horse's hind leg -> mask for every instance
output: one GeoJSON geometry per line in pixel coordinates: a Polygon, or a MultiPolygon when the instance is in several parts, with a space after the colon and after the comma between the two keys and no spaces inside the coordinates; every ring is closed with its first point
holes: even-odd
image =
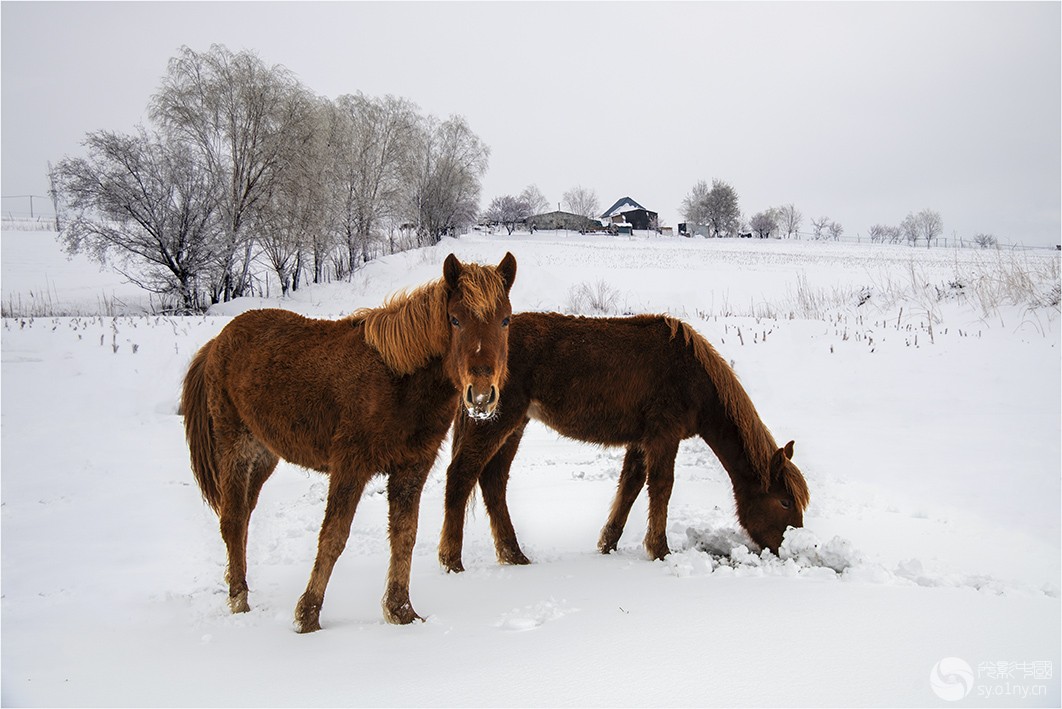
{"type": "Polygon", "coordinates": [[[644,545],[651,558],[661,560],[670,553],[666,538],[666,528],[668,505],[674,481],[674,466],[679,444],[679,440],[669,441],[655,441],[645,449],[649,504],[648,522],[644,545]]]}
{"type": "Polygon", "coordinates": [[[485,506],[489,517],[499,563],[519,565],[531,564],[530,560],[521,551],[508,509],[506,498],[507,485],[512,462],[517,452],[527,421],[513,432],[498,451],[484,467],[479,480],[485,506]]]}
{"type": "Polygon", "coordinates": [[[273,473],[279,461],[279,458],[267,450],[263,448],[260,456],[255,462],[252,468],[248,493],[249,509],[252,514],[258,502],[259,495],[264,484],[273,473]]]}
{"type": "Polygon", "coordinates": [[[627,450],[617,487],[617,490],[609,517],[601,532],[598,548],[601,553],[606,554],[616,550],[631,508],[646,481],[646,470],[644,452],[634,445],[630,445],[627,450]]]}
{"type": "Polygon", "coordinates": [[[219,511],[221,533],[227,549],[228,561],[226,576],[229,587],[229,603],[232,613],[249,612],[246,553],[249,520],[262,486],[277,465],[277,459],[247,434],[235,437],[236,442],[223,447],[221,466],[223,472],[222,501],[219,511]]]}

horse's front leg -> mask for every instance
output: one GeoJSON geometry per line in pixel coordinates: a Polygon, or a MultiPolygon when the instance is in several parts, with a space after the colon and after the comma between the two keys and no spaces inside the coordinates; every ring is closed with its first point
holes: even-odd
{"type": "Polygon", "coordinates": [[[656,441],[644,447],[648,486],[649,508],[647,530],[644,542],[645,548],[651,558],[661,560],[670,553],[666,538],[666,528],[668,505],[674,481],[674,465],[679,443],[675,441],[656,441]]]}
{"type": "Polygon", "coordinates": [[[482,463],[480,460],[472,460],[470,456],[457,453],[447,469],[444,508],[444,517],[438,551],[439,564],[448,572],[459,573],[464,571],[462,560],[463,532],[467,502],[478,477],[482,463]]]}
{"type": "Polygon", "coordinates": [[[506,399],[501,418],[485,422],[472,421],[463,413],[458,413],[453,428],[453,456],[447,471],[443,523],[438,550],[439,562],[445,570],[456,573],[464,571],[462,560],[463,532],[467,505],[472,491],[484,470],[484,466],[505,442],[511,430],[510,418],[521,417],[519,403],[506,399]],[[506,414],[514,410],[516,416],[506,414]]]}
{"type": "Polygon", "coordinates": [[[382,602],[385,619],[393,624],[406,624],[422,619],[414,610],[409,599],[409,584],[411,569],[411,559],[417,533],[420,500],[424,484],[431,467],[431,461],[423,464],[399,468],[390,472],[388,482],[389,520],[389,533],[391,553],[386,590],[382,602]]]}
{"type": "Polygon", "coordinates": [[[507,487],[511,465],[519,447],[528,420],[526,420],[507,438],[502,446],[482,470],[479,480],[485,506],[489,515],[498,561],[504,564],[525,565],[531,563],[520,548],[508,509],[506,497],[507,487]]]}
{"type": "Polygon", "coordinates": [[[333,471],[331,475],[325,514],[319,536],[318,552],[307,588],[297,604],[295,615],[296,630],[301,633],[313,632],[320,629],[320,613],[327,585],[336,561],[344,549],[357,505],[370,474],[350,474],[345,471],[333,471]]]}

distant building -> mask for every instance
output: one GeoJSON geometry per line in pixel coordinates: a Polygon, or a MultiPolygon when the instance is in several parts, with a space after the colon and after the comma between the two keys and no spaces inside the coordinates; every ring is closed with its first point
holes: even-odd
{"type": "Polygon", "coordinates": [[[629,225],[632,230],[658,230],[658,213],[647,209],[629,197],[625,197],[619,200],[602,214],[601,218],[616,226],[623,224],[629,225]]]}
{"type": "Polygon", "coordinates": [[[527,226],[533,230],[567,230],[583,232],[601,230],[601,224],[597,221],[578,214],[558,210],[546,213],[531,216],[526,219],[527,226]]]}
{"type": "Polygon", "coordinates": [[[689,237],[696,236],[706,237],[710,235],[710,229],[705,225],[701,225],[688,222],[683,222],[678,224],[678,233],[683,236],[689,237]]]}

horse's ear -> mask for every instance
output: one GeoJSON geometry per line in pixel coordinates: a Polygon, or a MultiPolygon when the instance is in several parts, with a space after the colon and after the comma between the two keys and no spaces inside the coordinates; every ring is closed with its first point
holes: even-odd
{"type": "Polygon", "coordinates": [[[775,479],[779,478],[784,470],[786,461],[791,460],[794,452],[794,442],[790,441],[782,448],[777,449],[771,458],[770,467],[771,478],[775,479]]]}
{"type": "Polygon", "coordinates": [[[499,264],[496,270],[502,278],[505,285],[506,292],[509,292],[515,280],[517,268],[517,263],[515,257],[508,251],[505,256],[499,264]]]}
{"type": "Polygon", "coordinates": [[[451,253],[446,258],[443,265],[443,271],[445,282],[451,291],[457,290],[459,278],[462,270],[462,265],[455,255],[451,253]]]}

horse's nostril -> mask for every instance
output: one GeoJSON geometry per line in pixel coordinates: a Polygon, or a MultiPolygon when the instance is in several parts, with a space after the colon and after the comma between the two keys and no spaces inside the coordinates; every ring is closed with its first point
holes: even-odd
{"type": "Polygon", "coordinates": [[[473,391],[471,383],[467,388],[465,394],[465,398],[466,402],[469,406],[473,406],[473,391]]]}
{"type": "Polygon", "coordinates": [[[497,396],[497,392],[496,388],[492,384],[490,392],[490,396],[488,400],[488,404],[492,404],[496,402],[497,396]]]}

